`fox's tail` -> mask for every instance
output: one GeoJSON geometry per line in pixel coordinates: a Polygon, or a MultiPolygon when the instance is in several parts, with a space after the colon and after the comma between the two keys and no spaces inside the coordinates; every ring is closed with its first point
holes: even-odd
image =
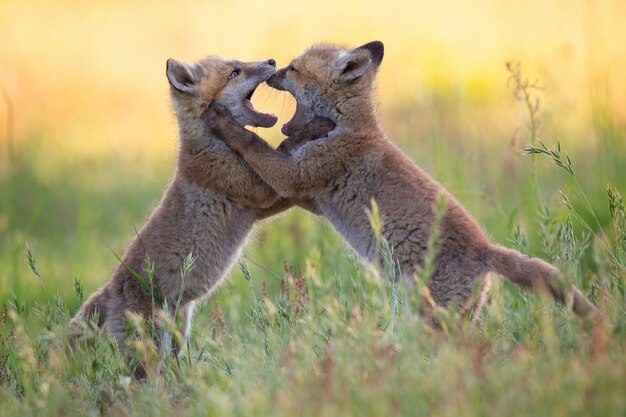
{"type": "Polygon", "coordinates": [[[547,262],[540,259],[526,256],[517,251],[493,244],[488,261],[492,270],[505,277],[517,285],[528,290],[535,291],[547,290],[555,300],[563,304],[567,303],[568,297],[572,297],[573,309],[576,314],[583,318],[589,318],[602,319],[603,315],[582,293],[576,286],[563,284],[559,279],[559,270],[547,262]]]}

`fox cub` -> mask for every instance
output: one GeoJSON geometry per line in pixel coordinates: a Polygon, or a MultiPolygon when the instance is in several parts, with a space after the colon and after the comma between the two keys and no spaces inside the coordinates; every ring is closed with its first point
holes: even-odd
{"type": "Polygon", "coordinates": [[[448,202],[439,226],[438,251],[428,285],[432,296],[438,305],[445,306],[453,302],[467,306],[475,282],[484,279],[487,272],[494,271],[522,287],[529,289],[547,289],[560,303],[572,296],[574,312],[584,316],[601,314],[574,286],[563,288],[557,283],[558,269],[543,260],[529,257],[491,242],[477,223],[455,198],[389,140],[379,125],[373,93],[376,74],[383,58],[384,48],[381,42],[375,41],[352,50],[329,44],[316,44],[271,77],[267,84],[277,89],[290,92],[297,99],[296,111],[292,119],[282,127],[282,132],[288,136],[319,117],[325,117],[336,123],[336,128],[323,138],[305,143],[287,155],[273,150],[258,136],[237,125],[226,109],[218,104],[210,108],[207,119],[210,130],[221,137],[233,150],[237,151],[264,180],[284,198],[310,198],[321,212],[360,256],[376,261],[380,255],[367,212],[373,198],[379,207],[382,237],[387,240],[403,275],[409,277],[420,271],[427,253],[427,244],[436,220],[435,206],[438,199],[443,198],[448,202]]]}
{"type": "MultiPolygon", "coordinates": [[[[184,324],[183,337],[188,337],[195,300],[211,292],[224,277],[236,259],[255,221],[289,208],[295,201],[282,198],[255,173],[241,157],[227,147],[223,141],[206,127],[205,112],[210,103],[220,103],[230,110],[237,124],[264,127],[273,126],[278,119],[273,115],[256,112],[250,100],[257,86],[275,73],[275,61],[243,62],[210,57],[191,65],[171,58],[167,61],[166,74],[169,81],[171,98],[178,122],[180,143],[175,174],[159,204],[128,248],[109,281],[86,301],[72,320],[72,324],[98,315],[98,325],[104,328],[122,346],[125,340],[125,314],[130,311],[146,318],[153,316],[153,298],[145,285],[150,278],[146,272],[146,255],[154,262],[154,291],[170,306],[176,306],[184,324]],[[183,281],[180,272],[189,253],[195,258],[194,266],[183,281]],[[143,283],[131,271],[141,275],[143,283]]],[[[335,126],[330,121],[323,121],[318,124],[313,123],[292,138],[296,143],[325,135],[335,126]]]]}

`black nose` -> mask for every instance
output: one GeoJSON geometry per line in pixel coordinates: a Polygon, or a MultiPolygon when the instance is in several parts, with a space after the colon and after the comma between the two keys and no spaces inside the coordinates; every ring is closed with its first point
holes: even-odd
{"type": "Polygon", "coordinates": [[[275,67],[276,65],[276,61],[273,59],[268,59],[267,63],[271,66],[275,67]]]}

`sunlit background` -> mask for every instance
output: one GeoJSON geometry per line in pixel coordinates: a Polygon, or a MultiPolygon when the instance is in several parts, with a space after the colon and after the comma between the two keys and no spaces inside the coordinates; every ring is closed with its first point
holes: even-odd
{"type": "MultiPolygon", "coordinates": [[[[110,0],[101,2],[4,0],[0,2],[0,82],[6,98],[0,104],[0,182],[2,186],[0,220],[3,253],[0,257],[0,300],[34,287],[35,277],[24,268],[23,251],[27,241],[35,250],[54,291],[71,294],[71,277],[80,276],[90,290],[105,280],[115,261],[108,247],[120,252],[159,198],[175,166],[176,127],[168,97],[165,63],[169,56],[193,62],[209,54],[246,60],[275,58],[281,67],[314,42],[332,42],[355,46],[378,38],[386,47],[377,88],[382,123],[394,140],[459,196],[495,236],[504,241],[510,234],[509,223],[497,228],[499,212],[482,197],[485,193],[510,212],[527,204],[513,181],[526,173],[519,149],[528,142],[523,105],[515,101],[507,84],[506,60],[521,61],[525,75],[542,85],[542,118],[547,142],[565,144],[583,172],[601,186],[620,177],[626,114],[626,2],[621,0],[589,1],[554,0],[498,1],[340,1],[290,2],[268,1],[230,2],[195,1],[155,2],[110,0]],[[504,185],[494,178],[514,178],[504,185]]],[[[256,258],[278,270],[283,257],[300,262],[318,241],[314,230],[327,227],[310,216],[281,219],[267,231],[265,250],[255,241],[250,249],[256,258]],[[309,240],[293,242],[279,236],[286,229],[299,240],[304,233],[309,240]],[[302,253],[289,251],[293,246],[302,248],[302,253]]],[[[284,124],[295,110],[292,98],[264,87],[252,99],[259,110],[275,112],[284,124]]],[[[547,179],[549,196],[558,195],[559,177],[550,166],[542,168],[554,175],[547,179]]],[[[275,144],[280,140],[279,125],[259,132],[275,144]]],[[[530,221],[523,216],[511,223],[530,221]]]]}

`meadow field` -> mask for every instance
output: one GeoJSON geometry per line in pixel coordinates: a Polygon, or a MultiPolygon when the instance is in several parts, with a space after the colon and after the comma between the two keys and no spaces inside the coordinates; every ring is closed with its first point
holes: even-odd
{"type": "MultiPolygon", "coordinates": [[[[310,2],[249,1],[232,4],[192,0],[174,3],[0,0],[0,411],[1,416],[231,416],[351,416],[425,415],[434,416],[626,416],[626,214],[622,196],[626,196],[626,3],[619,0],[498,2],[494,1],[310,2]],[[67,323],[84,299],[107,280],[117,260],[159,199],[175,169],[177,130],[169,99],[164,63],[170,57],[192,61],[213,54],[247,60],[275,58],[281,67],[314,42],[329,41],[355,46],[378,38],[386,47],[377,86],[381,122],[395,143],[457,196],[495,241],[552,262],[606,314],[607,326],[582,322],[565,307],[496,279],[481,321],[470,323],[454,309],[438,312],[442,329],[433,329],[417,315],[424,287],[393,283],[388,272],[360,262],[325,220],[298,209],[259,224],[228,280],[198,307],[191,337],[180,358],[164,360],[160,375],[150,371],[145,382],[133,381],[128,366],[112,343],[96,331],[74,350],[67,349],[67,323]]],[[[280,127],[295,110],[292,97],[264,87],[253,96],[256,108],[279,115],[278,126],[256,131],[273,144],[281,142],[280,127]]],[[[153,370],[161,358],[150,342],[134,344],[135,353],[153,370]]]]}

